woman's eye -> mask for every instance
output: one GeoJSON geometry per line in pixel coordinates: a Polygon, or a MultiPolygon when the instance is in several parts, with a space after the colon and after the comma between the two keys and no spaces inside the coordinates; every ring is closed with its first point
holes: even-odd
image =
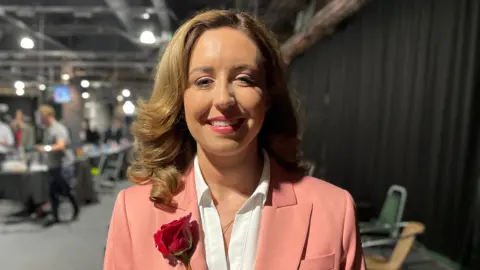
{"type": "Polygon", "coordinates": [[[254,79],[248,76],[241,76],[236,79],[240,81],[242,85],[250,86],[254,86],[255,84],[255,83],[254,79]]]}
{"type": "Polygon", "coordinates": [[[209,78],[202,78],[198,80],[195,83],[196,86],[200,88],[208,88],[213,82],[213,80],[209,78]]]}

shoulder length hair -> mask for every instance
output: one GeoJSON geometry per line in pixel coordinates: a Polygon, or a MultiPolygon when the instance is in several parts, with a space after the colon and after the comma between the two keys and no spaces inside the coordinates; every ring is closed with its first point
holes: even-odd
{"type": "Polygon", "coordinates": [[[285,78],[283,64],[280,56],[278,44],[272,33],[248,14],[222,10],[211,10],[199,14],[185,23],[177,30],[165,51],[157,67],[153,91],[149,101],[139,101],[138,112],[136,120],[132,126],[132,131],[135,138],[135,158],[128,171],[129,179],[138,184],[152,184],[150,199],[157,204],[164,205],[173,203],[172,198],[182,187],[181,176],[187,172],[196,153],[196,143],[189,132],[184,118],[183,99],[183,94],[188,82],[188,65],[191,52],[196,41],[206,30],[228,27],[241,31],[247,35],[255,42],[263,57],[263,66],[266,78],[266,94],[269,105],[263,125],[258,135],[259,147],[265,149],[281,167],[291,171],[299,171],[301,167],[299,162],[300,156],[297,150],[299,135],[296,112],[292,103],[285,78]]]}

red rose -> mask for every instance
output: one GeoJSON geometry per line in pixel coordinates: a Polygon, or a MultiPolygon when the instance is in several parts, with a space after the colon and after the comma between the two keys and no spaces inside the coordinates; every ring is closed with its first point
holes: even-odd
{"type": "Polygon", "coordinates": [[[197,221],[190,222],[191,216],[191,212],[190,214],[172,222],[161,226],[161,228],[154,235],[156,247],[166,258],[175,258],[188,266],[190,258],[192,256],[198,241],[199,230],[197,221]]]}

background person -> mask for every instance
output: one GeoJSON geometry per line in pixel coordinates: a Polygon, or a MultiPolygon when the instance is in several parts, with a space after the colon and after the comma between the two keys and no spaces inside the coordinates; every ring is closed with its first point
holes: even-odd
{"type": "Polygon", "coordinates": [[[51,176],[49,190],[53,218],[46,221],[44,226],[48,227],[60,221],[58,216],[59,198],[59,194],[67,197],[72,205],[74,210],[73,217],[74,221],[77,217],[79,212],[79,208],[75,198],[72,193],[69,185],[63,174],[63,167],[64,163],[71,164],[74,157],[72,152],[68,147],[70,140],[69,134],[67,128],[55,119],[55,110],[50,106],[46,105],[42,105],[39,109],[40,117],[42,122],[46,127],[43,138],[43,145],[36,146],[39,152],[46,152],[50,175],[51,176]]]}
{"type": "Polygon", "coordinates": [[[0,117],[0,162],[6,161],[5,160],[6,156],[9,151],[11,151],[11,148],[14,146],[15,142],[13,134],[11,129],[9,125],[3,122],[3,117],[0,117]]]}
{"type": "Polygon", "coordinates": [[[114,141],[118,143],[120,143],[120,142],[124,135],[123,132],[123,127],[122,123],[119,119],[115,118],[114,118],[111,125],[107,130],[104,135],[104,143],[108,143],[110,141],[114,141]]]}
{"type": "Polygon", "coordinates": [[[23,112],[21,110],[17,110],[16,113],[15,118],[11,123],[12,128],[15,135],[16,145],[17,147],[21,146],[25,149],[27,149],[35,145],[35,136],[33,127],[28,123],[24,120],[23,112]]]}

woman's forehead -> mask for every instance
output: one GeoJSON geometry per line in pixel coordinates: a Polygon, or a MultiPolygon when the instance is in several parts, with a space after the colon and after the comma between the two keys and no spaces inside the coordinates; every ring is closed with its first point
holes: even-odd
{"type": "Polygon", "coordinates": [[[193,47],[189,62],[189,70],[190,70],[200,67],[209,67],[228,66],[234,68],[240,66],[249,66],[254,68],[258,67],[262,58],[257,46],[251,38],[240,30],[225,27],[223,28],[208,30],[201,35],[193,47]]]}

